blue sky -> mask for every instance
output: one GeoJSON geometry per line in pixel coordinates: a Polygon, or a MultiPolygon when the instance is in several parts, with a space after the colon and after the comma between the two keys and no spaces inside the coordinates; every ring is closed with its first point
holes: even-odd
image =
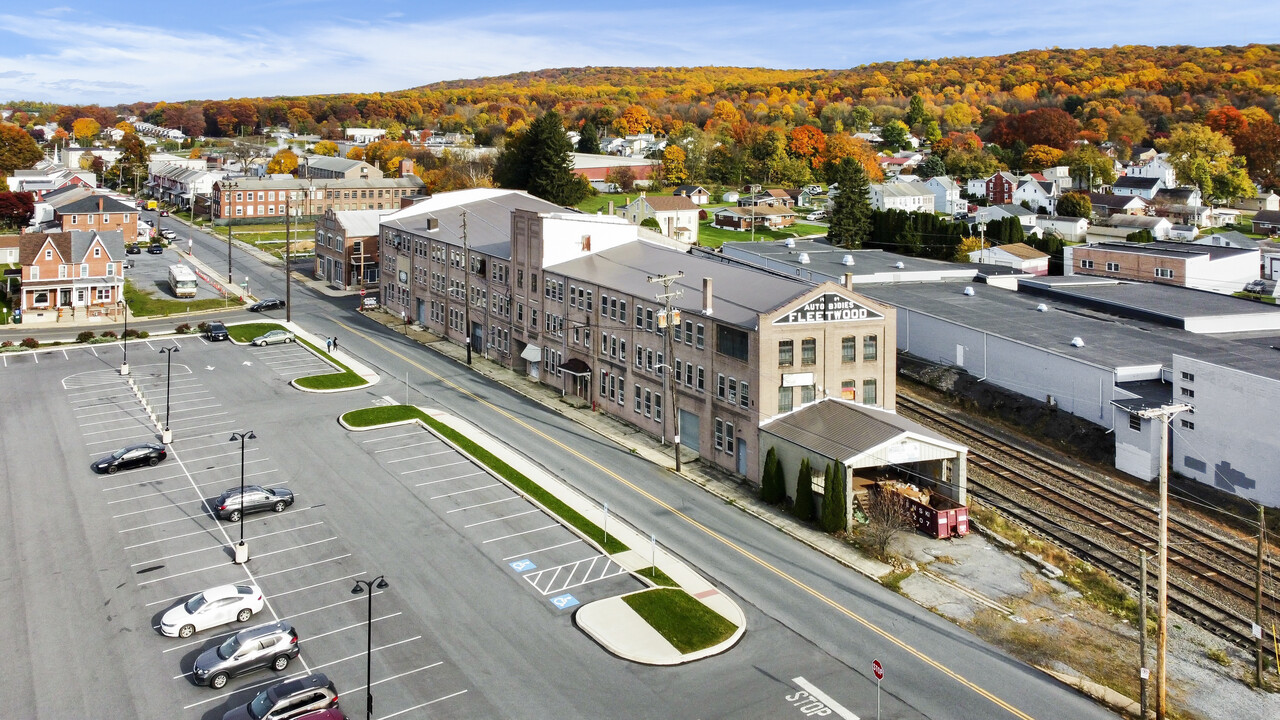
{"type": "Polygon", "coordinates": [[[78,104],[398,90],[432,82],[555,67],[594,65],[735,65],[780,68],[844,68],[875,61],[997,54],[1033,48],[1158,44],[1215,45],[1280,42],[1280,0],[1082,0],[1018,3],[1000,0],[856,0],[783,3],[755,0],[633,3],[576,1],[445,3],[432,0],[286,0],[187,2],[132,0],[77,2],[37,9],[38,4],[10,2],[0,6],[0,100],[23,99],[78,104]]]}

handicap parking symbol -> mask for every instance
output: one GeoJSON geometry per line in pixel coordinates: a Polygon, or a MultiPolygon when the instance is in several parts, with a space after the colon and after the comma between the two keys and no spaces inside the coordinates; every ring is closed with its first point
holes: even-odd
{"type": "Polygon", "coordinates": [[[549,601],[559,609],[565,609],[579,604],[579,601],[572,595],[567,593],[551,598],[549,601]]]}
{"type": "Polygon", "coordinates": [[[523,559],[508,563],[509,566],[518,572],[523,572],[536,569],[537,566],[531,561],[527,559],[523,559]]]}

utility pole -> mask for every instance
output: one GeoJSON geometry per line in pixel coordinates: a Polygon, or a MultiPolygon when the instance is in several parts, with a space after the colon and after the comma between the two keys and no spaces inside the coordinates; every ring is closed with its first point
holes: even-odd
{"type": "Polygon", "coordinates": [[[1147,716],[1147,688],[1149,676],[1149,670],[1146,664],[1147,660],[1147,636],[1146,629],[1147,607],[1147,555],[1145,549],[1140,551],[1140,612],[1138,621],[1140,636],[1140,717],[1145,720],[1147,716]]]}
{"type": "Polygon", "coordinates": [[[286,284],[286,321],[291,323],[291,265],[290,267],[291,255],[290,220],[291,207],[290,202],[293,190],[286,190],[286,206],[285,221],[286,243],[284,268],[286,284]]]}
{"type": "Polygon", "coordinates": [[[1265,551],[1265,538],[1266,534],[1265,515],[1265,506],[1259,504],[1259,531],[1257,547],[1256,581],[1255,596],[1255,627],[1254,632],[1256,643],[1256,682],[1259,689],[1264,688],[1264,651],[1265,653],[1262,610],[1265,551]]]}
{"type": "Polygon", "coordinates": [[[1156,713],[1157,720],[1165,720],[1167,711],[1167,637],[1168,611],[1167,607],[1168,591],[1167,573],[1168,551],[1168,484],[1169,424],[1175,414],[1194,409],[1191,405],[1180,403],[1142,410],[1136,413],[1141,417],[1161,421],[1161,450],[1159,472],[1159,501],[1160,505],[1158,539],[1158,611],[1156,713]]]}
{"type": "MultiPolygon", "coordinates": [[[[675,383],[671,381],[673,366],[672,351],[673,327],[679,323],[678,315],[673,313],[672,299],[682,297],[682,290],[678,289],[672,292],[671,285],[685,274],[681,271],[673,275],[651,276],[646,279],[650,283],[662,283],[663,291],[654,297],[665,304],[664,317],[666,325],[664,329],[666,351],[663,372],[663,391],[665,395],[669,389],[670,404],[668,413],[673,419],[673,438],[676,472],[681,472],[679,411],[677,404],[675,383]]],[[[666,416],[664,415],[663,429],[664,441],[666,434],[666,416]]]]}
{"type": "Polygon", "coordinates": [[[470,266],[469,245],[467,231],[467,213],[464,207],[461,213],[462,237],[464,252],[464,325],[466,348],[466,361],[469,367],[472,363],[472,334],[470,316],[470,307],[471,303],[469,282],[470,266]]]}

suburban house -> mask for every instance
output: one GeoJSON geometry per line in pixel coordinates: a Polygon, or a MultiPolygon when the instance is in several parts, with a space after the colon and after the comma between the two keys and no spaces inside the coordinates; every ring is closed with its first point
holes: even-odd
{"type": "Polygon", "coordinates": [[[1008,204],[1014,203],[1014,191],[1018,188],[1019,181],[1014,175],[1006,171],[996,173],[986,180],[984,195],[992,205],[1008,204]]]}
{"type": "Polygon", "coordinates": [[[1280,232],[1280,211],[1264,210],[1256,213],[1252,219],[1252,229],[1255,234],[1275,235],[1280,232]]]}
{"type": "Polygon", "coordinates": [[[54,223],[63,231],[92,231],[105,232],[122,231],[125,237],[132,238],[138,234],[138,213],[136,208],[110,197],[99,195],[92,195],[54,208],[54,223]]]}
{"type": "Polygon", "coordinates": [[[7,179],[8,189],[13,192],[31,192],[39,194],[73,185],[82,187],[93,188],[98,186],[96,174],[89,170],[72,170],[46,159],[42,159],[31,169],[15,169],[12,176],[7,179]]]}
{"type": "Polygon", "coordinates": [[[791,199],[793,207],[797,206],[804,207],[813,207],[815,199],[820,193],[809,188],[793,188],[786,191],[791,199]]]}
{"type": "Polygon", "coordinates": [[[22,274],[19,305],[23,323],[53,322],[74,318],[91,320],[116,317],[123,299],[124,277],[125,235],[118,231],[81,230],[60,232],[24,234],[19,237],[19,258],[22,274]]]}
{"type": "Polygon", "coordinates": [[[1013,217],[1017,218],[1026,235],[1040,235],[1040,230],[1037,224],[1037,213],[1019,205],[1009,204],[979,208],[974,217],[976,223],[987,223],[1007,217],[1013,217]]]}
{"type": "Polygon", "coordinates": [[[968,253],[969,262],[973,262],[1014,268],[1028,274],[1039,276],[1048,275],[1049,255],[1024,243],[1011,243],[1003,245],[988,247],[968,253]]]}
{"type": "Polygon", "coordinates": [[[1057,216],[1037,215],[1035,219],[1036,226],[1041,230],[1041,234],[1055,233],[1063,238],[1067,242],[1078,242],[1084,240],[1090,226],[1086,219],[1063,216],[1057,216]]]}
{"type": "Polygon", "coordinates": [[[1034,211],[1051,214],[1056,211],[1056,204],[1060,195],[1058,186],[1055,182],[1029,177],[1020,181],[1013,194],[1012,203],[1020,205],[1025,202],[1034,211]]]}
{"type": "Polygon", "coordinates": [[[754,194],[739,197],[736,204],[740,207],[780,207],[789,208],[794,206],[796,202],[786,190],[778,189],[759,190],[754,194]]]}
{"type": "Polygon", "coordinates": [[[1259,211],[1263,210],[1280,211],[1280,196],[1273,191],[1269,191],[1252,198],[1244,198],[1239,201],[1239,207],[1246,210],[1259,211]]]}
{"type": "Polygon", "coordinates": [[[1247,249],[1260,249],[1261,245],[1259,241],[1237,231],[1227,231],[1201,236],[1192,241],[1197,244],[1247,249]]]}
{"type": "Polygon", "coordinates": [[[1039,173],[1033,174],[1038,179],[1050,181],[1057,185],[1059,194],[1064,193],[1072,189],[1073,184],[1073,180],[1070,175],[1070,167],[1063,165],[1046,168],[1039,173]]]}
{"type": "Polygon", "coordinates": [[[1104,223],[1110,227],[1123,229],[1129,232],[1135,232],[1147,229],[1156,240],[1168,239],[1173,224],[1168,218],[1147,216],[1129,215],[1120,214],[1109,217],[1104,223]]]}
{"type": "Polygon", "coordinates": [[[1068,275],[1081,274],[1164,284],[1228,294],[1240,291],[1247,282],[1260,278],[1260,252],[1256,249],[1252,250],[1173,242],[1130,243],[1120,241],[1064,247],[1064,273],[1068,275]]]}
{"type": "Polygon", "coordinates": [[[387,130],[379,128],[346,128],[344,131],[344,136],[347,142],[362,146],[384,138],[387,130]]]}
{"type": "Polygon", "coordinates": [[[1173,224],[1170,229],[1169,239],[1175,241],[1191,242],[1194,239],[1198,231],[1196,226],[1187,224],[1173,224]]]}
{"type": "Polygon", "coordinates": [[[1089,192],[1087,194],[1090,199],[1094,215],[1100,218],[1104,218],[1117,214],[1144,215],[1148,213],[1149,202],[1143,198],[1137,196],[1121,195],[1106,193],[1089,192]]]}
{"type": "Polygon", "coordinates": [[[622,215],[633,223],[638,224],[649,218],[656,220],[663,235],[684,242],[697,245],[700,208],[684,195],[668,196],[663,195],[649,196],[643,193],[622,209],[622,215]]]}
{"type": "Polygon", "coordinates": [[[935,196],[931,189],[917,183],[886,183],[882,184],[870,184],[869,189],[871,206],[880,210],[898,209],[910,212],[921,212],[934,213],[935,196]]]}
{"type": "Polygon", "coordinates": [[[1116,179],[1112,186],[1112,193],[1118,195],[1143,197],[1148,200],[1152,200],[1158,191],[1166,187],[1162,179],[1154,177],[1130,176],[1121,176],[1116,179]]]}
{"type": "Polygon", "coordinates": [[[425,193],[425,185],[415,174],[408,177],[346,180],[310,180],[301,178],[221,180],[215,183],[213,190],[214,222],[220,224],[236,221],[243,222],[265,217],[274,222],[281,222],[288,210],[292,217],[310,217],[322,215],[328,211],[397,209],[405,202],[425,193]]]}
{"type": "Polygon", "coordinates": [[[364,161],[349,159],[344,157],[315,155],[305,155],[299,158],[299,164],[297,170],[297,177],[315,179],[382,179],[385,175],[382,170],[364,161]]]}
{"type": "Polygon", "coordinates": [[[704,205],[709,203],[710,199],[710,194],[706,189],[701,186],[693,185],[680,185],[671,193],[676,196],[683,196],[687,197],[696,205],[704,205]]]}
{"type": "Polygon", "coordinates": [[[971,197],[978,198],[982,198],[986,197],[988,178],[972,178],[966,181],[965,191],[971,197]]]}
{"type": "Polygon", "coordinates": [[[922,184],[934,194],[934,211],[953,216],[966,211],[967,205],[961,198],[961,191],[959,185],[953,180],[946,176],[935,176],[927,180],[922,184]]]}
{"type": "Polygon", "coordinates": [[[394,211],[393,209],[344,211],[327,210],[315,223],[315,250],[316,254],[315,275],[317,279],[327,280],[332,287],[343,290],[368,285],[378,286],[379,280],[379,225],[381,218],[394,211]]]}
{"type": "Polygon", "coordinates": [[[214,183],[225,178],[227,173],[220,171],[213,172],[202,169],[194,169],[185,165],[163,164],[159,166],[149,165],[148,189],[152,197],[188,209],[193,207],[197,198],[204,197],[206,207],[214,183]]]}
{"type": "Polygon", "coordinates": [[[722,228],[741,231],[750,231],[754,226],[766,229],[778,229],[792,225],[795,221],[796,214],[788,208],[763,206],[765,207],[728,207],[717,210],[713,216],[713,225],[722,228]]]}
{"type": "Polygon", "coordinates": [[[1203,206],[1202,194],[1199,188],[1194,186],[1180,186],[1176,187],[1165,187],[1158,190],[1152,199],[1157,207],[1181,205],[1192,206],[1203,206]]]}
{"type": "Polygon", "coordinates": [[[1159,179],[1164,187],[1173,187],[1177,186],[1176,172],[1165,156],[1159,156],[1147,162],[1130,166],[1126,172],[1126,176],[1159,179]]]}
{"type": "Polygon", "coordinates": [[[0,235],[0,264],[9,265],[18,265],[20,256],[21,235],[0,235]]]}

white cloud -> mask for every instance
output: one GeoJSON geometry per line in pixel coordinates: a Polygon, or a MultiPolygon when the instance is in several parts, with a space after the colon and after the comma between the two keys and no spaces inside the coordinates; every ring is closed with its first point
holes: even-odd
{"type": "Polygon", "coordinates": [[[1039,47],[1092,47],[1134,43],[1240,44],[1274,38],[1280,25],[1274,0],[1241,0],[1218,3],[1208,24],[1197,0],[1132,0],[1122,12],[1103,0],[1082,0],[1049,13],[1009,13],[1006,0],[976,0],[953,6],[920,0],[853,0],[828,9],[816,7],[780,14],[775,6],[682,6],[676,11],[611,9],[590,11],[498,12],[464,17],[382,16],[375,20],[315,19],[261,26],[243,25],[232,31],[177,30],[53,9],[37,17],[0,13],[0,32],[15,35],[20,42],[0,45],[0,97],[75,103],[110,103],[324,93],[392,91],[438,81],[567,66],[739,65],[784,68],[811,67],[840,68],[882,60],[992,54],[1039,47]]]}

